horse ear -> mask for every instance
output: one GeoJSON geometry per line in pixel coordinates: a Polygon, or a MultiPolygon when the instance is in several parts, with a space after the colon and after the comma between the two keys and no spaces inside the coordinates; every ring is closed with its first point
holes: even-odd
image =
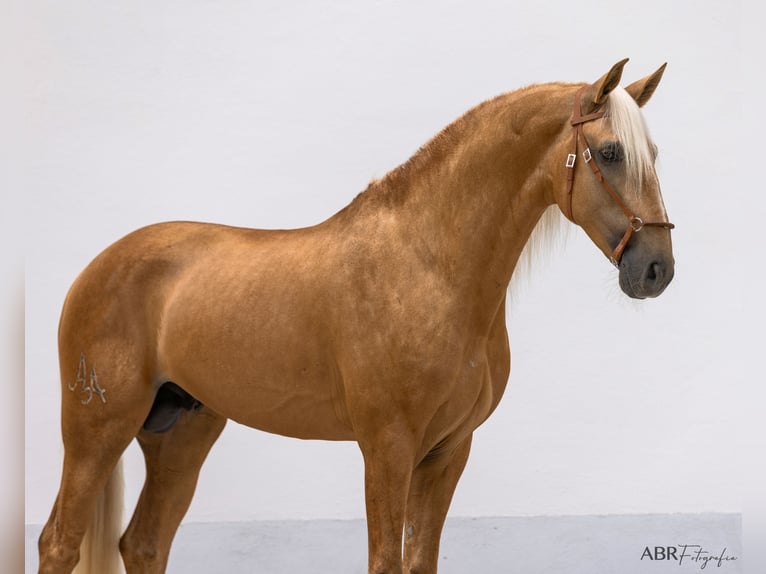
{"type": "Polygon", "coordinates": [[[633,98],[640,108],[644,106],[652,96],[662,77],[667,64],[665,62],[659,69],[652,74],[629,85],[626,90],[633,98]]]}
{"type": "Polygon", "coordinates": [[[622,75],[623,69],[629,59],[625,58],[617,63],[603,76],[597,81],[589,86],[583,95],[581,102],[583,115],[593,112],[606,102],[609,93],[618,86],[622,75]]]}

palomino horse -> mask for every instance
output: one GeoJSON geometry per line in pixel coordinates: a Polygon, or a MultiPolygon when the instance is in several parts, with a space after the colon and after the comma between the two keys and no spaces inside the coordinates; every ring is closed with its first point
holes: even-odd
{"type": "Polygon", "coordinates": [[[473,431],[493,412],[504,392],[510,368],[505,306],[508,284],[523,248],[547,207],[557,205],[619,269],[619,285],[630,298],[657,297],[674,276],[670,229],[654,167],[655,151],[639,110],[652,96],[665,67],[627,87],[618,87],[626,59],[592,84],[555,83],[532,86],[494,98],[466,113],[401,166],[371,185],[340,212],[313,228],[269,231],[184,222],[165,223],[138,230],[105,249],[77,278],[65,301],[60,323],[59,350],[62,390],[63,476],[53,510],[40,538],[40,573],[70,573],[75,565],[102,574],[119,568],[120,553],[128,572],[164,572],[174,534],[192,498],[200,467],[228,419],[272,433],[307,439],[356,440],[364,458],[369,573],[436,572],[441,531],[454,490],[468,457],[473,431]],[[120,536],[118,479],[120,454],[137,437],[146,459],[146,480],[128,529],[120,536]]]}

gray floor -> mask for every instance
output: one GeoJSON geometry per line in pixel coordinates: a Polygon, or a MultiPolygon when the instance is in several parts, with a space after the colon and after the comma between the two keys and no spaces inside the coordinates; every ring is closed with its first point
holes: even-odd
{"type": "MultiPolygon", "coordinates": [[[[744,572],[741,550],[741,520],[739,514],[702,514],[694,515],[577,516],[573,517],[451,518],[444,529],[439,574],[519,573],[524,574],[635,574],[673,572],[679,573],[704,571],[731,574],[744,572]],[[655,551],[655,547],[675,547],[677,558],[683,555],[682,545],[687,545],[686,556],[679,560],[660,559],[668,551],[655,551]],[[707,564],[698,557],[719,557],[723,554],[724,561],[710,560],[707,564]],[[645,554],[647,547],[655,559],[645,554]]],[[[300,521],[233,523],[194,523],[181,526],[173,547],[168,572],[172,574],[291,574],[366,573],[366,535],[364,521],[353,521],[300,521]]],[[[41,526],[29,524],[26,528],[26,572],[35,572],[37,567],[36,540],[41,526]]]]}

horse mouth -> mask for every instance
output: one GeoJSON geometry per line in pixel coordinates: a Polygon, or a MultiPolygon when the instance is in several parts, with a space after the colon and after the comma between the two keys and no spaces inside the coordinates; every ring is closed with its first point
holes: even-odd
{"type": "Polygon", "coordinates": [[[624,294],[633,299],[640,300],[644,300],[648,298],[647,295],[640,294],[636,290],[629,282],[625,281],[624,282],[621,277],[620,282],[620,287],[624,294]]]}

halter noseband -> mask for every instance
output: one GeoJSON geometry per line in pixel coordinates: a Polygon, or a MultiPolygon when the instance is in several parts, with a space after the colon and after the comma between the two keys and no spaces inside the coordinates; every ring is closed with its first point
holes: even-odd
{"type": "Polygon", "coordinates": [[[582,154],[584,162],[590,166],[591,170],[623,212],[628,220],[629,224],[621,240],[615,248],[608,259],[618,268],[624,250],[633,234],[641,230],[645,227],[658,227],[672,230],[676,226],[669,222],[647,222],[632,213],[620,196],[604,177],[592,155],[589,145],[585,137],[582,126],[584,123],[604,117],[605,111],[582,115],[581,104],[581,98],[586,85],[576,93],[572,120],[573,134],[571,150],[566,159],[567,177],[567,211],[565,215],[575,224],[572,207],[573,185],[578,142],[582,143],[584,150],[582,154]]]}

